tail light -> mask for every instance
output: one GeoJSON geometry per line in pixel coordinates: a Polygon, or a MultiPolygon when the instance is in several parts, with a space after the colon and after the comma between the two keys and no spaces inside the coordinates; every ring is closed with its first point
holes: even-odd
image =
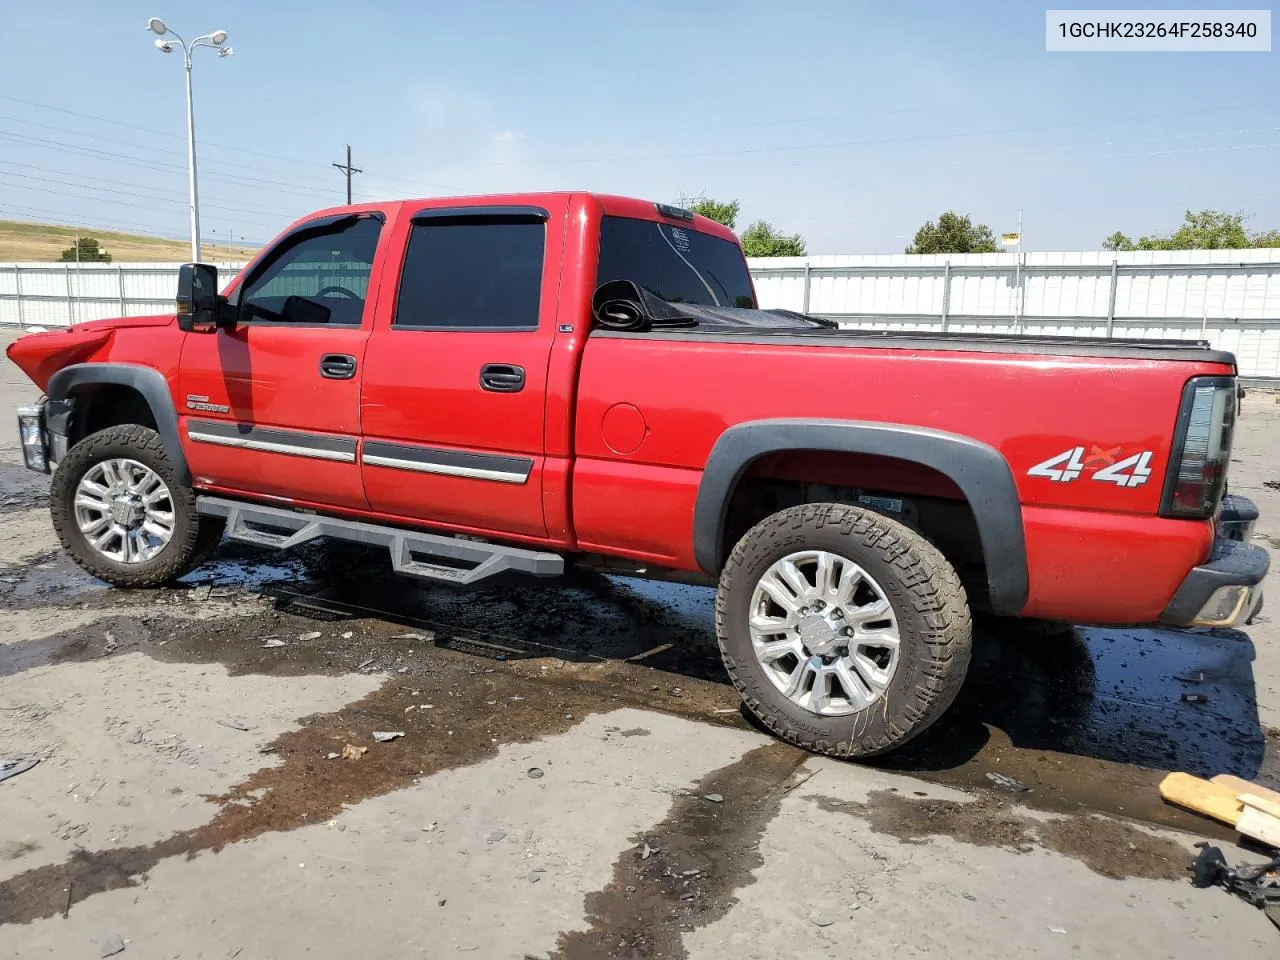
{"type": "Polygon", "coordinates": [[[1190,380],[1184,388],[1160,513],[1168,517],[1203,519],[1212,516],[1219,505],[1224,489],[1236,410],[1237,386],[1233,377],[1198,377],[1190,380]]]}

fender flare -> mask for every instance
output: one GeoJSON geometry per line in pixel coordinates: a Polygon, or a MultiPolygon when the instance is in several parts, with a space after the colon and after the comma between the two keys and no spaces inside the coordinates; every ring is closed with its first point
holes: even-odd
{"type": "Polygon", "coordinates": [[[56,372],[49,380],[47,394],[50,401],[65,401],[77,387],[89,385],[118,385],[134,389],[143,397],[150,407],[158,432],[165,444],[168,455],[181,482],[189,486],[191,482],[190,470],[180,441],[177,414],[169,386],[164,376],[153,368],[133,364],[113,363],[82,363],[68,366],[56,372]]]}
{"type": "Polygon", "coordinates": [[[709,576],[718,576],[725,558],[722,544],[730,495],[751,463],[765,454],[791,450],[813,450],[886,456],[925,465],[952,479],[967,498],[978,528],[987,575],[992,612],[1012,616],[1024,607],[1030,590],[1021,507],[1013,474],[1003,455],[993,447],[969,437],[917,426],[828,419],[771,419],[738,424],[724,431],[711,450],[699,488],[694,511],[694,554],[699,565],[709,576]]]}

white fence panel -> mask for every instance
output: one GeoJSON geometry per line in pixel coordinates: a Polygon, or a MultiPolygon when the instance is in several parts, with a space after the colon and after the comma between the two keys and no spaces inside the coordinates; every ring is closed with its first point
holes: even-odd
{"type": "MultiPolygon", "coordinates": [[[[749,260],[761,306],[805,311],[860,328],[1082,336],[1201,339],[1236,354],[1242,377],[1280,379],[1280,249],[1110,253],[1102,251],[1013,254],[824,256],[749,260]]],[[[4,263],[0,265],[0,325],[61,326],[97,319],[172,311],[178,263],[65,264],[61,263],[4,263]]],[[[219,264],[227,279],[243,264],[219,264]]]]}
{"type": "Polygon", "coordinates": [[[885,255],[760,259],[749,260],[761,306],[805,311],[860,328],[1072,336],[1201,339],[1236,354],[1242,377],[1280,379],[1280,250],[1236,250],[1111,253],[1106,251],[913,256],[885,255]]]}

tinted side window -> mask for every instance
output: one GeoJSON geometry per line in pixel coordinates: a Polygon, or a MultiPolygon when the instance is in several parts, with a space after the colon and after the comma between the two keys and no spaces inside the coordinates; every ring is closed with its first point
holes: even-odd
{"type": "Polygon", "coordinates": [[[434,219],[412,226],[393,325],[400,328],[501,329],[535,329],[538,323],[545,240],[545,224],[541,219],[487,218],[434,219]]]}
{"type": "Polygon", "coordinates": [[[375,217],[363,217],[330,231],[303,235],[276,253],[273,259],[250,280],[240,296],[240,320],[307,323],[359,324],[362,320],[372,264],[382,223],[375,217]]]}
{"type": "Polygon", "coordinates": [[[602,219],[597,285],[618,280],[630,280],[667,302],[733,307],[754,308],[756,304],[748,270],[740,248],[730,241],[699,232],[693,228],[637,219],[607,216],[602,219]]]}

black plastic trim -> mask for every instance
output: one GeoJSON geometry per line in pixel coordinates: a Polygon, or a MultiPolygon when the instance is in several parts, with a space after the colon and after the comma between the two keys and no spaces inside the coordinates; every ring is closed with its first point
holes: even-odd
{"type": "Polygon", "coordinates": [[[78,388],[86,386],[107,385],[125,386],[136,390],[148,403],[159,434],[164,442],[178,478],[183,484],[190,485],[191,476],[179,436],[176,408],[167,382],[162,374],[153,368],[121,363],[87,363],[70,365],[58,371],[50,378],[47,394],[51,401],[64,401],[78,388]]]}
{"type": "Polygon", "coordinates": [[[357,443],[355,437],[336,435],[325,435],[262,427],[240,422],[188,419],[186,425],[188,434],[199,433],[208,436],[252,443],[266,443],[297,448],[301,451],[309,450],[344,454],[354,459],[357,443]]]}
{"type": "MultiPolygon", "coordinates": [[[[1212,502],[1201,512],[1194,514],[1175,512],[1173,504],[1177,476],[1181,463],[1192,411],[1194,392],[1201,387],[1218,388],[1235,385],[1235,378],[1227,376],[1201,376],[1191,378],[1185,383],[1183,388],[1167,466],[1159,511],[1160,516],[1173,519],[1203,519],[1212,515],[1217,508],[1217,502],[1212,502]]],[[[1238,398],[1232,391],[1233,421],[1227,449],[1224,453],[1230,463],[1230,442],[1234,437],[1234,417],[1238,409],[1238,398]]]]}
{"type": "Polygon", "coordinates": [[[1222,537],[1217,537],[1209,561],[1191,570],[1160,617],[1160,623],[1183,626],[1192,624],[1215,591],[1224,586],[1255,586],[1263,581],[1268,571],[1270,558],[1268,551],[1261,547],[1222,537]]]}
{"type": "Polygon", "coordinates": [[[1005,335],[961,333],[929,336],[914,332],[843,330],[837,333],[826,327],[804,332],[790,326],[771,334],[752,327],[748,332],[736,332],[734,328],[706,328],[689,331],[662,330],[646,332],[619,332],[592,328],[591,337],[702,342],[725,342],[784,345],[817,345],[864,349],[872,348],[908,350],[955,351],[1045,356],[1089,356],[1130,359],[1157,359],[1217,363],[1236,366],[1234,354],[1205,348],[1192,348],[1146,344],[1140,341],[1113,341],[1097,338],[1033,337],[1013,337],[1005,335]]]}
{"type": "Polygon", "coordinates": [[[536,219],[546,221],[550,219],[550,212],[544,208],[533,205],[472,205],[468,206],[434,207],[421,210],[412,215],[411,222],[416,223],[443,219],[448,220],[490,218],[517,218],[536,219]]]}
{"type": "Polygon", "coordinates": [[[1004,615],[1018,614],[1025,605],[1030,590],[1021,508],[1012,472],[1003,456],[995,449],[971,438],[921,427],[844,420],[773,419],[743,423],[725,430],[711,450],[697,497],[694,519],[694,550],[698,564],[708,575],[717,576],[725,560],[723,540],[729,500],[738,481],[752,462],[769,453],[791,450],[809,450],[878,455],[923,464],[951,478],[967,498],[978,528],[986,567],[992,611],[1004,615]]]}
{"type": "Polygon", "coordinates": [[[381,441],[366,441],[363,448],[362,457],[374,456],[411,462],[467,469],[519,473],[526,477],[532,471],[534,459],[527,457],[485,454],[398,444],[381,441]]]}

